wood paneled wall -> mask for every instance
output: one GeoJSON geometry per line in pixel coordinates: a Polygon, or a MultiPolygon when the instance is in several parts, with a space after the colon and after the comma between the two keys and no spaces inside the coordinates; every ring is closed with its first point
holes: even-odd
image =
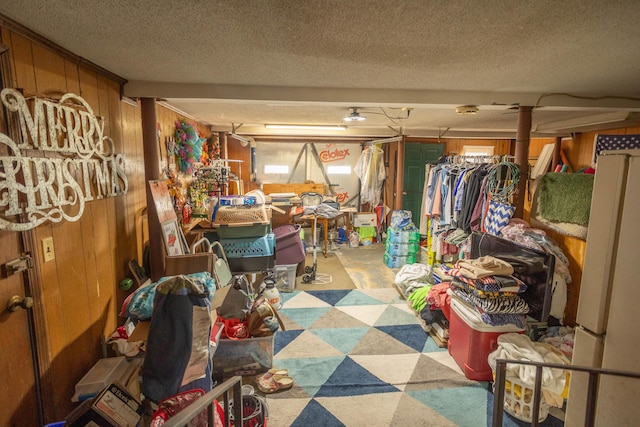
{"type": "MultiPolygon", "coordinates": [[[[87,202],[83,216],[76,222],[64,222],[42,225],[31,232],[36,243],[47,237],[53,237],[56,259],[45,263],[40,249],[37,254],[38,276],[32,287],[39,288],[42,301],[36,301],[39,336],[43,339],[41,357],[46,419],[61,419],[73,408],[70,400],[76,384],[102,354],[102,337],[111,335],[119,323],[118,312],[126,294],[119,290],[118,282],[128,275],[127,262],[136,257],[136,232],[135,213],[146,206],[140,115],[140,109],[121,102],[119,84],[81,66],[16,33],[2,29],[2,43],[10,47],[14,79],[12,87],[20,89],[27,95],[55,98],[65,93],[75,93],[84,98],[98,116],[104,118],[104,133],[113,139],[116,152],[125,154],[128,191],[126,195],[87,202]]],[[[28,155],[52,156],[55,154],[33,152],[28,155]]]]}

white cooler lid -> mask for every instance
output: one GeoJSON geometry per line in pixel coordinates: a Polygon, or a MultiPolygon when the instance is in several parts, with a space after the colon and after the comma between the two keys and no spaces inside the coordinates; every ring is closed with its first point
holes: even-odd
{"type": "Polygon", "coordinates": [[[452,295],[451,302],[451,307],[459,317],[473,329],[482,332],[521,332],[525,330],[513,324],[495,326],[485,323],[481,318],[480,314],[452,295]]]}

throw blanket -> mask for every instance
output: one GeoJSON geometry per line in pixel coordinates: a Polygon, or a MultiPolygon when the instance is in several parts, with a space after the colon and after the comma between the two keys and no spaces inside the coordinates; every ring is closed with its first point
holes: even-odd
{"type": "MultiPolygon", "coordinates": [[[[488,363],[495,372],[497,359],[505,359],[562,364],[571,364],[566,356],[549,344],[531,341],[525,334],[507,333],[499,336],[497,340],[498,345],[497,349],[488,355],[488,363]]],[[[565,387],[566,375],[565,370],[545,367],[542,371],[542,388],[556,395],[561,395],[565,387]]],[[[507,364],[506,374],[517,379],[533,388],[535,381],[535,375],[536,367],[532,366],[515,364],[507,364]]]]}
{"type": "Polygon", "coordinates": [[[594,175],[585,174],[548,173],[543,175],[534,195],[531,213],[532,225],[542,224],[562,234],[576,237],[585,240],[589,220],[591,200],[593,189],[594,175]]]}

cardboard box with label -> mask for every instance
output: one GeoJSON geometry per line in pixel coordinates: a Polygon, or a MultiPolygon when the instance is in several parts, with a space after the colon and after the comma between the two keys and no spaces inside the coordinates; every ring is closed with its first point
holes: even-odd
{"type": "Polygon", "coordinates": [[[366,226],[372,226],[377,227],[377,217],[375,213],[371,212],[358,212],[354,213],[353,224],[355,228],[366,226]]]}
{"type": "Polygon", "coordinates": [[[75,427],[93,426],[106,427],[136,427],[140,421],[143,414],[144,410],[139,400],[132,396],[126,388],[118,382],[114,382],[109,385],[99,394],[95,398],[85,401],[68,416],[66,421],[68,426],[75,427]]]}

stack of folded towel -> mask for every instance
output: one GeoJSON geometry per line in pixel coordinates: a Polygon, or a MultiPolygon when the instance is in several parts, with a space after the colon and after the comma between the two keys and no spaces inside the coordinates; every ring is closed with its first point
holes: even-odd
{"type": "Polygon", "coordinates": [[[529,311],[529,307],[525,300],[518,295],[526,290],[526,284],[519,279],[513,276],[514,270],[510,264],[500,259],[490,256],[486,256],[475,259],[462,260],[446,272],[451,278],[451,288],[453,293],[474,306],[485,323],[496,326],[508,324],[514,324],[521,328],[526,327],[526,320],[525,316],[529,311]]]}

